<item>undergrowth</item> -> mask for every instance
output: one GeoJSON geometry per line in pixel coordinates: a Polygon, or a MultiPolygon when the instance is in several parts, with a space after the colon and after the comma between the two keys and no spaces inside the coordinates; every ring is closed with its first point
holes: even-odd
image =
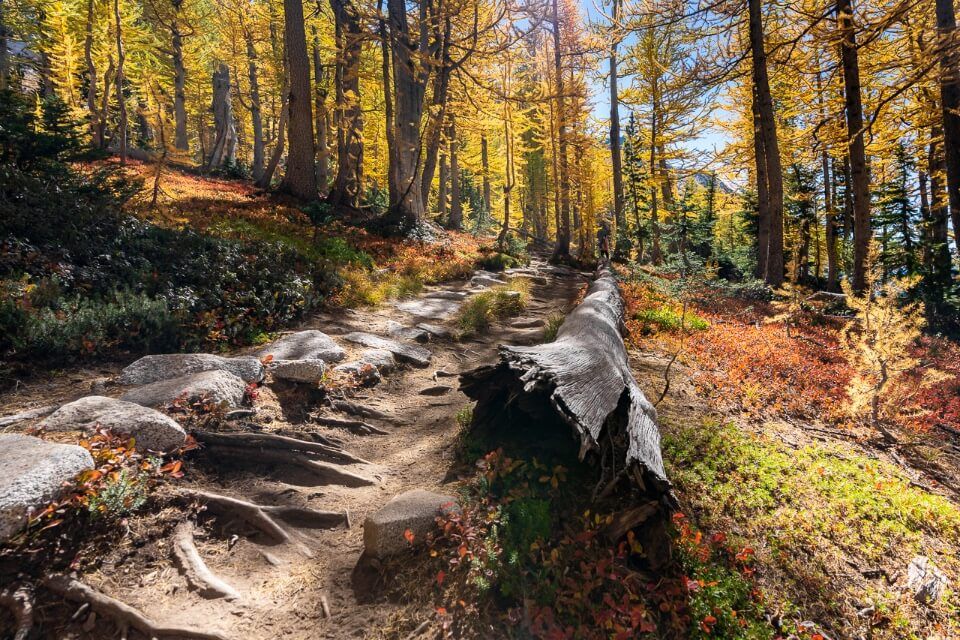
{"type": "Polygon", "coordinates": [[[529,280],[522,278],[513,278],[507,284],[498,285],[474,295],[463,303],[458,314],[457,322],[462,335],[470,335],[482,333],[494,322],[519,315],[525,309],[529,292],[529,280]]]}

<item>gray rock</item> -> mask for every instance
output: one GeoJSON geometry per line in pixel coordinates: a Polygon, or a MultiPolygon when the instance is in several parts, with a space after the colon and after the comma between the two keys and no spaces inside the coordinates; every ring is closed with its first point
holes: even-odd
{"type": "Polygon", "coordinates": [[[453,387],[446,385],[435,385],[421,390],[419,395],[434,396],[441,396],[453,391],[453,387]]]}
{"type": "Polygon", "coordinates": [[[420,328],[414,327],[407,327],[395,321],[388,321],[387,328],[388,333],[391,337],[423,343],[429,342],[430,338],[430,333],[420,328]]]}
{"type": "Polygon", "coordinates": [[[316,383],[322,379],[326,371],[326,363],[321,359],[311,358],[313,359],[289,360],[275,360],[267,364],[267,368],[274,378],[293,382],[316,383]]]}
{"type": "Polygon", "coordinates": [[[457,301],[465,299],[468,295],[464,292],[460,291],[453,291],[439,290],[441,291],[430,292],[423,297],[436,299],[457,301]]]}
{"type": "Polygon", "coordinates": [[[169,451],[184,445],[186,435],[182,427],[170,417],[139,404],[101,396],[87,396],[63,406],[40,423],[40,427],[50,431],[90,430],[98,424],[116,433],[134,437],[137,450],[169,451]]]}
{"type": "Polygon", "coordinates": [[[375,365],[361,361],[353,361],[336,366],[334,370],[339,373],[353,375],[362,386],[369,387],[374,386],[382,380],[381,374],[375,365]]]}
{"type": "Polygon", "coordinates": [[[545,325],[545,320],[541,318],[529,318],[527,319],[520,319],[513,321],[508,325],[512,328],[522,329],[537,328],[545,325]]]}
{"type": "Polygon", "coordinates": [[[471,286],[483,288],[506,284],[505,281],[498,278],[485,275],[475,275],[470,280],[471,286]]]}
{"type": "Polygon", "coordinates": [[[938,568],[926,556],[915,556],[909,564],[907,572],[907,586],[917,601],[924,604],[931,604],[937,601],[949,584],[949,580],[943,572],[938,568]]]}
{"type": "Polygon", "coordinates": [[[448,338],[452,336],[452,332],[445,327],[438,325],[427,323],[420,323],[415,326],[433,336],[440,338],[448,338]]]}
{"type": "Polygon", "coordinates": [[[432,357],[431,352],[423,347],[403,343],[362,332],[347,333],[343,338],[351,342],[375,349],[381,349],[391,352],[398,360],[411,363],[417,366],[424,367],[428,365],[432,357]]]}
{"type": "Polygon", "coordinates": [[[460,511],[455,497],[417,489],[396,496],[382,508],[364,521],[363,531],[365,554],[375,558],[383,558],[405,550],[410,546],[404,535],[408,529],[413,535],[413,545],[422,544],[426,535],[435,527],[435,519],[438,515],[460,511]]]}
{"type": "Polygon", "coordinates": [[[397,364],[393,355],[390,351],[383,349],[368,349],[360,353],[358,361],[375,366],[381,374],[387,374],[392,372],[397,368],[397,364]]]}
{"type": "Polygon", "coordinates": [[[318,330],[306,330],[286,335],[258,352],[261,357],[272,355],[275,360],[294,360],[319,359],[328,362],[339,362],[345,358],[346,352],[339,346],[326,334],[318,330]]]}
{"type": "Polygon", "coordinates": [[[121,400],[149,407],[165,406],[182,397],[188,401],[195,401],[203,398],[210,402],[231,408],[236,408],[242,404],[247,384],[240,378],[226,371],[215,370],[196,373],[156,382],[133,389],[121,396],[121,400]]]}
{"type": "Polygon", "coordinates": [[[94,468],[94,461],[86,449],[73,445],[49,443],[35,437],[18,434],[0,434],[0,468],[3,472],[0,476],[0,542],[7,540],[25,527],[31,512],[42,508],[61,494],[64,484],[70,482],[81,472],[94,468]]]}
{"type": "Polygon", "coordinates": [[[259,382],[263,378],[264,368],[257,357],[244,357],[228,358],[212,354],[162,354],[145,356],[125,368],[118,379],[121,384],[130,385],[141,385],[174,378],[189,374],[215,370],[227,371],[247,382],[259,382]]]}

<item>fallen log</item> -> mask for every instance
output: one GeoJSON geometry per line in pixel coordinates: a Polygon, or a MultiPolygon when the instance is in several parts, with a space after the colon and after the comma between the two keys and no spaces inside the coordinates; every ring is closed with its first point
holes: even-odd
{"type": "MultiPolygon", "coordinates": [[[[663,519],[676,504],[663,466],[656,410],[643,394],[632,374],[622,336],[624,304],[614,276],[608,268],[601,268],[590,286],[582,303],[568,315],[553,342],[534,346],[500,346],[498,364],[483,366],[460,375],[461,390],[476,403],[471,429],[488,429],[495,433],[499,424],[503,434],[517,432],[518,416],[524,416],[531,430],[548,428],[553,436],[562,435],[565,425],[571,429],[578,446],[578,457],[582,461],[588,457],[600,468],[600,481],[594,494],[605,496],[612,492],[599,490],[626,477],[641,492],[643,499],[658,502],[663,519]]],[[[547,446],[545,442],[536,442],[538,448],[547,446]]]]}

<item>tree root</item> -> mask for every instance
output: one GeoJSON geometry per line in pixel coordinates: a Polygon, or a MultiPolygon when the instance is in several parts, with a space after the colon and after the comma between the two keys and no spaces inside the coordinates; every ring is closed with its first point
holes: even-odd
{"type": "Polygon", "coordinates": [[[305,470],[313,475],[323,484],[337,484],[349,487],[371,486],[377,484],[376,480],[365,476],[342,470],[335,464],[314,460],[303,453],[295,451],[263,449],[249,446],[229,446],[207,443],[207,449],[211,454],[233,459],[248,463],[271,463],[283,465],[292,465],[305,470]]]}
{"type": "Polygon", "coordinates": [[[346,400],[333,400],[332,407],[337,410],[352,415],[366,418],[370,418],[388,421],[392,420],[391,416],[379,410],[346,400]]]}
{"type": "Polygon", "coordinates": [[[125,640],[131,627],[148,638],[172,637],[195,640],[228,640],[226,636],[215,632],[207,632],[188,627],[168,626],[155,623],[138,610],[120,601],[108,596],[69,576],[58,574],[53,574],[43,579],[42,583],[44,587],[63,598],[77,602],[89,604],[93,611],[100,615],[112,618],[120,628],[120,637],[125,640]]]}
{"type": "Polygon", "coordinates": [[[259,505],[223,495],[193,490],[182,490],[179,495],[201,502],[212,511],[219,511],[239,518],[259,530],[276,543],[293,543],[298,547],[299,551],[308,557],[312,557],[312,553],[304,544],[295,540],[288,530],[278,523],[277,519],[289,522],[294,521],[314,528],[331,528],[344,524],[349,525],[349,513],[327,512],[304,508],[288,506],[259,505]]]}
{"type": "Polygon", "coordinates": [[[312,454],[337,462],[350,463],[368,463],[368,462],[338,447],[319,442],[313,442],[280,435],[256,433],[218,433],[203,431],[194,431],[193,435],[199,443],[212,447],[227,446],[235,448],[272,449],[287,451],[294,451],[312,454]]]}
{"type": "Polygon", "coordinates": [[[224,598],[229,601],[239,599],[240,595],[237,591],[213,573],[207,566],[197,550],[194,540],[194,526],[192,522],[187,521],[180,524],[176,529],[174,535],[173,553],[177,563],[185,575],[188,582],[202,597],[210,599],[224,598]]]}
{"type": "Polygon", "coordinates": [[[364,422],[356,420],[349,420],[330,417],[318,416],[312,418],[313,422],[323,426],[346,429],[347,430],[360,435],[369,435],[373,434],[380,435],[387,435],[389,432],[364,422]]]}
{"type": "Polygon", "coordinates": [[[25,583],[14,588],[12,585],[0,590],[0,605],[10,610],[13,616],[15,625],[12,640],[27,640],[33,627],[33,608],[34,600],[32,588],[25,583]]]}

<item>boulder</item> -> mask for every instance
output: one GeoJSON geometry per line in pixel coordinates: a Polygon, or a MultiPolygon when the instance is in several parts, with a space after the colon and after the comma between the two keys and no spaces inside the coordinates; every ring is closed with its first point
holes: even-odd
{"type": "Polygon", "coordinates": [[[35,437],[18,434],[0,434],[0,468],[3,472],[0,476],[0,542],[7,540],[25,527],[30,513],[43,507],[60,496],[65,483],[69,483],[81,472],[94,468],[94,462],[89,452],[81,446],[50,443],[35,437]]]}
{"type": "Polygon", "coordinates": [[[404,533],[408,531],[413,534],[413,544],[420,544],[435,525],[435,520],[438,515],[460,511],[455,497],[418,489],[397,495],[378,511],[366,519],[363,526],[364,548],[367,555],[374,558],[383,558],[402,551],[411,545],[404,533]]]}
{"type": "Polygon", "coordinates": [[[397,366],[396,360],[390,351],[382,349],[369,349],[360,353],[358,361],[375,366],[381,374],[386,374],[395,370],[397,366]]]}
{"type": "Polygon", "coordinates": [[[382,379],[382,375],[376,366],[372,364],[358,360],[342,364],[335,367],[334,371],[344,374],[353,375],[362,386],[367,387],[376,386],[382,379]]]}
{"type": "Polygon", "coordinates": [[[155,382],[131,390],[121,396],[121,400],[149,407],[165,406],[182,397],[188,401],[205,399],[212,403],[231,408],[238,408],[243,402],[247,384],[240,378],[226,371],[215,370],[185,375],[173,379],[155,382]]]}
{"type": "Polygon", "coordinates": [[[375,349],[380,349],[388,351],[401,361],[408,362],[417,366],[424,367],[428,365],[432,356],[430,351],[422,347],[410,344],[402,343],[363,332],[353,332],[342,337],[351,342],[375,349]]]}
{"type": "Polygon", "coordinates": [[[438,325],[427,323],[420,323],[415,326],[433,336],[439,338],[448,338],[452,336],[452,332],[445,327],[438,325]]]}
{"type": "Polygon", "coordinates": [[[483,288],[506,284],[505,281],[495,277],[484,275],[476,275],[471,278],[470,282],[471,286],[483,288]]]}
{"type": "Polygon", "coordinates": [[[917,601],[924,604],[931,604],[937,601],[949,585],[949,581],[945,574],[938,568],[926,556],[916,556],[910,562],[907,572],[907,586],[917,601]]]}
{"type": "Polygon", "coordinates": [[[133,437],[137,450],[169,451],[184,445],[186,435],[182,427],[170,417],[139,404],[101,396],[88,396],[64,405],[40,423],[40,427],[50,431],[89,430],[98,425],[115,433],[133,437]]]}
{"type": "Polygon", "coordinates": [[[326,334],[318,330],[306,330],[286,335],[258,352],[261,357],[272,356],[276,360],[295,360],[318,359],[327,362],[338,362],[344,359],[346,355],[345,351],[339,346],[326,334]]]}
{"type": "Polygon", "coordinates": [[[388,321],[387,328],[388,333],[391,337],[423,343],[429,342],[430,338],[430,333],[418,327],[407,327],[395,321],[388,321]]]}
{"type": "Polygon", "coordinates": [[[264,374],[264,368],[258,358],[248,356],[231,358],[210,354],[162,354],[145,356],[125,368],[118,379],[121,384],[130,385],[141,385],[174,378],[189,374],[215,370],[227,371],[247,382],[260,382],[264,374]]]}
{"type": "Polygon", "coordinates": [[[326,363],[321,359],[312,358],[297,360],[275,360],[266,365],[274,379],[286,380],[291,382],[316,383],[322,379],[326,371],[326,363]]]}

